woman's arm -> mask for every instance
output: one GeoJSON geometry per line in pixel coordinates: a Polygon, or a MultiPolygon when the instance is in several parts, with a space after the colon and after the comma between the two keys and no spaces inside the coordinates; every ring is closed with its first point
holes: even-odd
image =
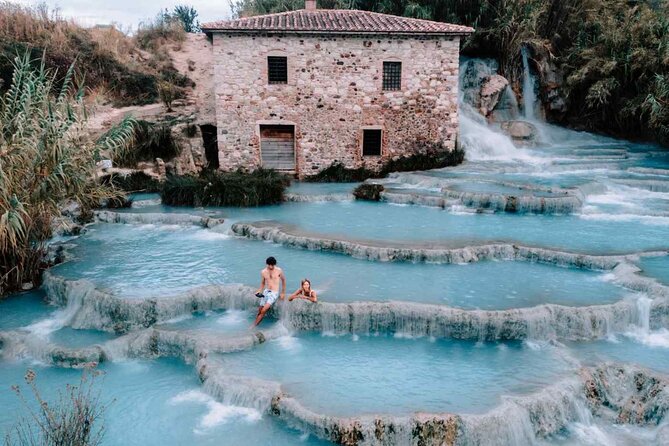
{"type": "Polygon", "coordinates": [[[317,293],[314,291],[312,291],[311,294],[311,296],[307,298],[310,301],[314,303],[316,303],[318,300],[317,293]]]}
{"type": "Polygon", "coordinates": [[[301,289],[297,289],[296,291],[289,296],[289,301],[291,301],[298,297],[300,295],[301,291],[301,289]]]}

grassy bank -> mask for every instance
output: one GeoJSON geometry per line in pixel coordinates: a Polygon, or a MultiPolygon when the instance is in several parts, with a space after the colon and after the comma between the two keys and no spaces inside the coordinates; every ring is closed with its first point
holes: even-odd
{"type": "Polygon", "coordinates": [[[430,149],[424,152],[391,160],[384,164],[380,170],[374,171],[362,167],[353,169],[345,167],[343,164],[336,162],[327,168],[315,175],[306,178],[306,181],[313,182],[360,182],[372,178],[382,178],[393,172],[398,172],[435,169],[461,164],[464,160],[464,151],[459,149],[448,152],[442,150],[430,149]]]}
{"type": "Polygon", "coordinates": [[[94,90],[113,102],[115,106],[140,105],[158,101],[161,83],[172,85],[177,93],[192,83],[175,70],[165,48],[167,44],[176,45],[185,38],[185,30],[173,20],[155,20],[144,25],[135,37],[128,36],[113,27],[84,28],[60,16],[56,10],[51,10],[44,4],[34,7],[26,7],[4,1],[0,6],[0,87],[5,90],[11,83],[13,67],[11,62],[16,55],[28,52],[36,67],[41,62],[49,69],[60,74],[57,84],[63,81],[62,77],[70,66],[76,61],[76,66],[72,82],[78,86],[85,79],[88,90],[94,90]]]}
{"type": "Polygon", "coordinates": [[[289,178],[275,171],[264,169],[259,169],[251,173],[239,171],[235,172],[221,172],[209,171],[197,176],[186,175],[182,176],[168,176],[161,189],[161,199],[164,204],[176,206],[256,206],[280,203],[284,198],[284,192],[289,183],[289,178]]]}

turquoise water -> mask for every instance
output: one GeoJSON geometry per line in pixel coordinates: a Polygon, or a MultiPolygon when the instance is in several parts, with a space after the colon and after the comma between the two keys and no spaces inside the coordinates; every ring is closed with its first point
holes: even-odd
{"type": "Polygon", "coordinates": [[[337,194],[351,193],[360,183],[316,183],[293,181],[290,186],[285,192],[290,193],[304,195],[314,195],[337,194]]]}
{"type": "MultiPolygon", "coordinates": [[[[140,360],[101,365],[100,369],[105,374],[96,378],[95,388],[99,393],[101,403],[107,406],[102,421],[105,431],[102,446],[123,446],[131,444],[158,445],[172,444],[177,445],[194,444],[201,445],[290,445],[294,444],[317,445],[321,443],[313,438],[301,439],[301,433],[287,428],[252,409],[222,405],[203,392],[194,369],[174,360],[140,360]]],[[[37,374],[36,383],[45,400],[55,401],[59,390],[64,390],[66,384],[78,384],[81,376],[81,370],[51,368],[24,362],[0,362],[0,428],[0,437],[10,432],[19,415],[27,415],[26,411],[9,386],[22,383],[27,368],[33,369],[37,374]]],[[[30,399],[29,389],[23,384],[24,395],[30,399]]]]}
{"type": "MultiPolygon", "coordinates": [[[[161,328],[180,330],[205,330],[231,336],[238,335],[248,334],[250,326],[255,319],[256,311],[233,310],[218,311],[198,312],[161,324],[161,328]]],[[[265,330],[272,328],[277,322],[267,315],[262,322],[262,329],[265,330]]]]}
{"type": "Polygon", "coordinates": [[[663,257],[642,258],[639,263],[645,275],[655,278],[664,284],[669,285],[669,256],[661,256],[663,257]]]}
{"type": "Polygon", "coordinates": [[[570,368],[560,355],[559,350],[548,347],[533,349],[521,343],[480,343],[459,341],[393,338],[388,336],[368,337],[330,337],[315,334],[296,337],[284,337],[266,343],[251,351],[221,356],[226,373],[251,376],[280,382],[284,391],[295,397],[308,408],[323,413],[343,416],[368,413],[387,413],[404,414],[416,411],[474,413],[485,411],[499,404],[502,395],[523,393],[538,389],[565,375],[570,368]]]}
{"type": "MultiPolygon", "coordinates": [[[[270,220],[294,225],[306,231],[331,237],[353,239],[415,241],[419,242],[433,241],[454,246],[464,246],[495,241],[506,241],[551,248],[593,253],[615,253],[654,249],[669,248],[669,242],[666,238],[669,226],[669,218],[665,217],[658,219],[623,217],[607,214],[567,215],[562,216],[548,215],[480,214],[451,212],[428,207],[359,202],[286,203],[281,205],[247,209],[218,209],[195,211],[227,217],[229,221],[243,221],[248,222],[270,220]]],[[[158,206],[140,209],[146,212],[195,212],[191,209],[158,206]]]]}
{"type": "Polygon", "coordinates": [[[548,302],[569,305],[580,305],[615,302],[628,293],[610,280],[610,274],[524,262],[481,262],[464,265],[448,265],[370,262],[336,254],[293,249],[274,244],[243,239],[196,227],[98,224],[75,242],[79,246],[73,252],[79,260],[61,265],[52,270],[57,274],[76,279],[85,278],[104,288],[126,297],[165,296],[196,286],[214,283],[242,283],[256,287],[260,284],[259,272],[268,256],[275,256],[287,276],[289,292],[296,290],[302,278],[309,277],[322,300],[342,302],[362,300],[403,300],[436,303],[465,308],[501,309],[533,306],[548,302]]]}
{"type": "Polygon", "coordinates": [[[618,335],[611,339],[586,343],[572,343],[566,344],[584,364],[592,365],[607,361],[614,361],[634,363],[665,374],[669,374],[669,334],[665,331],[660,331],[639,338],[632,335],[618,335]]]}
{"type": "Polygon", "coordinates": [[[47,305],[44,301],[44,292],[37,290],[12,295],[0,301],[0,330],[11,330],[29,325],[35,323],[48,317],[56,311],[57,307],[47,305]]]}
{"type": "MultiPolygon", "coordinates": [[[[289,293],[297,288],[301,278],[309,276],[322,301],[338,302],[399,300],[440,304],[469,309],[511,309],[550,303],[572,306],[610,304],[631,294],[614,283],[612,274],[523,262],[504,261],[454,265],[371,262],[331,253],[301,250],[231,236],[228,229],[233,221],[275,220],[302,230],[333,237],[462,246],[499,241],[599,254],[669,248],[669,155],[663,149],[540,125],[541,146],[523,149],[499,143],[488,145],[483,132],[461,166],[427,172],[394,175],[387,183],[408,192],[437,194],[444,185],[464,192],[551,195],[547,188],[572,188],[572,193],[583,199],[583,206],[570,215],[475,214],[459,205],[445,209],[362,202],[303,202],[248,209],[217,208],[213,209],[172,208],[160,205],[153,194],[137,195],[135,207],[120,212],[172,212],[226,217],[226,225],[211,230],[193,226],[98,224],[89,226],[86,234],[72,241],[75,260],[52,269],[55,274],[74,279],[89,279],[99,287],[128,298],[162,298],[206,284],[241,283],[256,287],[266,256],[275,255],[288,278],[289,293]]],[[[426,412],[482,413],[495,407],[508,395],[525,395],[575,375],[579,365],[596,365],[604,361],[632,362],[669,375],[669,331],[664,328],[649,330],[647,308],[644,321],[603,341],[562,343],[516,342],[480,343],[454,340],[410,339],[388,335],[327,337],[313,333],[297,333],[260,344],[248,351],[214,356],[225,364],[224,372],[280,382],[284,391],[315,411],[335,415],[426,412]]],[[[251,408],[218,403],[204,392],[193,366],[174,359],[128,360],[103,364],[102,399],[111,403],[104,419],[107,432],[103,445],[139,444],[310,445],[320,443],[251,408]]],[[[14,296],[0,303],[0,330],[20,329],[25,334],[70,347],[91,346],[115,338],[112,334],[68,328],[68,313],[43,303],[41,291],[14,296]]],[[[49,399],[66,384],[78,381],[81,371],[46,366],[29,358],[16,362],[7,351],[0,361],[0,437],[15,423],[21,405],[8,386],[20,382],[27,366],[37,370],[39,384],[49,399]]],[[[558,444],[659,444],[647,430],[594,423],[568,426],[563,435],[548,442],[558,444]]],[[[162,325],[169,330],[202,330],[224,337],[247,333],[254,312],[230,310],[186,314],[162,325]]],[[[287,192],[304,195],[345,194],[356,185],[294,183],[287,192]]],[[[669,285],[669,256],[639,260],[643,273],[669,285]]],[[[281,322],[267,318],[262,328],[270,328],[281,322]]]]}

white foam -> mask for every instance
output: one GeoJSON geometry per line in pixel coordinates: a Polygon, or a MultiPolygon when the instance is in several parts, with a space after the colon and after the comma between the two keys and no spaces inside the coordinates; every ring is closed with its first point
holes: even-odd
{"type": "Polygon", "coordinates": [[[233,421],[255,422],[261,419],[261,413],[257,409],[223,404],[215,400],[209,395],[199,390],[194,389],[182,392],[170,399],[169,403],[173,405],[191,403],[202,404],[206,406],[207,410],[206,414],[199,420],[198,427],[193,431],[200,433],[217,426],[233,421]]]}
{"type": "Polygon", "coordinates": [[[216,323],[224,326],[231,327],[238,326],[246,323],[248,314],[246,311],[231,309],[228,310],[216,320],[216,323]]]}
{"type": "Polygon", "coordinates": [[[301,344],[299,338],[289,335],[284,335],[286,336],[281,336],[272,342],[276,342],[280,347],[282,349],[289,352],[298,352],[301,348],[301,344]]]}
{"type": "Polygon", "coordinates": [[[225,233],[220,232],[209,229],[199,229],[193,233],[188,235],[188,239],[196,240],[201,241],[207,241],[226,240],[231,238],[231,236],[225,233]]]}

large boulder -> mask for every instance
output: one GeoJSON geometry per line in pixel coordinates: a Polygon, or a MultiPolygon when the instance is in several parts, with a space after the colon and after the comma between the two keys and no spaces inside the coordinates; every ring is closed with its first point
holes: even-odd
{"type": "Polygon", "coordinates": [[[509,81],[504,77],[498,74],[493,74],[484,80],[481,86],[480,93],[479,111],[484,116],[489,116],[499,103],[502,96],[509,83],[509,81]]]}
{"type": "Polygon", "coordinates": [[[512,138],[515,142],[530,143],[536,140],[538,133],[536,128],[531,122],[515,120],[516,121],[509,121],[501,123],[501,129],[512,138]]]}

